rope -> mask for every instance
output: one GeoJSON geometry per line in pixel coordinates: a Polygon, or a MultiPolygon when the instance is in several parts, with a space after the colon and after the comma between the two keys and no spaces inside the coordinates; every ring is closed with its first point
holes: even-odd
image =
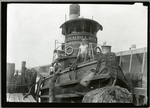
{"type": "MultiPolygon", "coordinates": [[[[24,98],[25,99],[29,94],[30,96],[31,91],[34,86],[40,82],[40,79],[42,79],[42,81],[41,81],[42,83],[45,79],[42,78],[44,78],[40,73],[39,75],[43,77],[40,77],[39,81],[38,79],[38,82],[34,83],[30,88],[28,93],[23,97],[22,101],[25,102],[24,98]]],[[[37,70],[35,71],[39,73],[37,70]]]]}
{"type": "Polygon", "coordinates": [[[25,102],[25,100],[24,100],[29,94],[30,96],[30,93],[32,89],[35,85],[39,83],[40,79],[39,81],[33,84],[30,88],[28,93],[23,97],[22,101],[25,102]]]}
{"type": "Polygon", "coordinates": [[[41,77],[44,78],[40,72],[38,70],[34,68],[35,72],[41,77]]]}
{"type": "Polygon", "coordinates": [[[79,59],[78,59],[70,66],[69,70],[70,70],[69,74],[69,78],[72,80],[75,80],[77,76],[77,69],[76,71],[77,67],[78,64],[79,60],[79,59]]]}

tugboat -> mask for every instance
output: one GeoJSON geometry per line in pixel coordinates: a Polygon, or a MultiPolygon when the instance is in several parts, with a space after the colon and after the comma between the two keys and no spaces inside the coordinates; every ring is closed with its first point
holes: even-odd
{"type": "MultiPolygon", "coordinates": [[[[137,77],[138,73],[131,73],[135,70],[141,69],[142,74],[147,74],[146,60],[147,56],[147,48],[136,49],[132,49],[135,45],[130,46],[132,47],[129,51],[117,52],[111,52],[111,46],[106,44],[106,42],[103,43],[103,45],[98,44],[97,33],[99,30],[103,30],[102,25],[92,19],[80,18],[80,5],[76,4],[72,4],[70,7],[70,13],[69,20],[63,23],[60,27],[62,30],[62,34],[65,38],[65,42],[59,46],[54,49],[53,54],[53,61],[50,65],[30,68],[32,71],[36,71],[37,75],[38,75],[36,84],[32,86],[30,90],[34,87],[35,91],[32,95],[36,101],[40,103],[47,102],[47,103],[52,102],[82,103],[133,103],[139,105],[139,100],[136,96],[142,95],[146,103],[147,95],[147,88],[142,88],[142,77],[137,77]],[[50,75],[44,78],[41,74],[44,70],[50,75]],[[49,69],[53,70],[50,73],[49,69]],[[130,74],[124,74],[129,73],[130,74]]],[[[28,96],[26,95],[24,98],[28,96]]]]}
{"type": "Polygon", "coordinates": [[[55,73],[50,75],[50,76],[45,78],[44,81],[42,78],[37,89],[37,96],[36,100],[39,102],[74,102],[72,103],[81,102],[87,102],[87,98],[86,94],[90,92],[99,88],[102,88],[106,86],[111,86],[112,88],[117,85],[120,87],[124,87],[127,91],[132,93],[133,91],[131,83],[124,75],[122,70],[119,65],[118,60],[115,54],[116,53],[111,52],[111,46],[108,45],[107,46],[105,42],[102,46],[97,43],[98,42],[97,37],[97,33],[99,30],[103,30],[103,27],[97,22],[92,19],[83,18],[79,18],[80,14],[80,6],[77,4],[74,4],[70,5],[70,19],[62,24],[60,27],[62,29],[62,33],[65,37],[65,43],[63,43],[54,50],[53,62],[51,66],[55,67],[56,68],[56,65],[60,65],[55,70],[55,73]]]}

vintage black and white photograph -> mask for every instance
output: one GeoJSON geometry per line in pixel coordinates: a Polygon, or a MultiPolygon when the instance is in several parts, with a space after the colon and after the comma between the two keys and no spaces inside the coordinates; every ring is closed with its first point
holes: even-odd
{"type": "Polygon", "coordinates": [[[9,3],[7,6],[7,61],[6,78],[6,102],[11,103],[17,102],[18,103],[94,103],[121,103],[128,104],[130,103],[136,106],[141,106],[148,105],[147,84],[148,75],[147,70],[147,48],[148,40],[147,42],[148,32],[148,6],[141,3],[121,4],[87,3],[89,4],[77,3],[20,3],[9,3]]]}

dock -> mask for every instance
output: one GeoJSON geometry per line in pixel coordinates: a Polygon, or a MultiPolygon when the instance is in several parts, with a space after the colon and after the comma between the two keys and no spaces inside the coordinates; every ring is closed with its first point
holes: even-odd
{"type": "Polygon", "coordinates": [[[7,96],[7,102],[36,102],[32,95],[29,95],[24,98],[24,95],[21,93],[8,93],[6,94],[7,96]]]}

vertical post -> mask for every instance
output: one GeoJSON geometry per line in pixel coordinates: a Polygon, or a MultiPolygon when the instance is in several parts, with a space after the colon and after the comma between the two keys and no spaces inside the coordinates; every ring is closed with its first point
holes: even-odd
{"type": "Polygon", "coordinates": [[[145,50],[147,49],[144,49],[143,55],[142,68],[141,72],[142,76],[142,84],[141,84],[143,87],[143,83],[144,75],[143,76],[144,71],[145,59],[146,51],[145,50]]]}
{"type": "Polygon", "coordinates": [[[13,82],[15,69],[15,63],[7,63],[7,90],[8,93],[13,92],[12,90],[14,90],[12,88],[13,86],[8,85],[10,82],[13,82]]]}
{"type": "MultiPolygon", "coordinates": [[[[25,74],[25,72],[26,62],[24,61],[22,61],[22,65],[21,69],[22,73],[22,78],[24,78],[25,74]]],[[[24,79],[22,79],[22,80],[23,80],[24,79]]]]}
{"type": "Polygon", "coordinates": [[[133,50],[131,50],[130,60],[129,69],[129,73],[131,71],[132,63],[132,54],[133,50]]]}
{"type": "MultiPolygon", "coordinates": [[[[21,74],[22,79],[21,84],[24,85],[25,83],[25,74],[26,66],[26,62],[24,61],[22,61],[21,74]]],[[[22,90],[22,92],[25,93],[25,87],[23,85],[22,90]]]]}
{"type": "Polygon", "coordinates": [[[145,59],[145,50],[144,48],[143,56],[142,67],[142,71],[141,69],[142,75],[144,71],[145,59]]]}
{"type": "Polygon", "coordinates": [[[15,63],[7,63],[7,80],[8,82],[12,82],[13,80],[15,69],[15,63]]]}
{"type": "Polygon", "coordinates": [[[92,47],[92,43],[90,43],[90,48],[91,46],[90,50],[92,51],[92,57],[94,60],[93,48],[92,47]]]}
{"type": "Polygon", "coordinates": [[[91,50],[90,45],[91,43],[89,41],[88,47],[89,45],[88,53],[91,59],[91,50]]]}
{"type": "Polygon", "coordinates": [[[139,95],[137,94],[135,95],[136,99],[136,105],[139,106],[139,95]]]}

